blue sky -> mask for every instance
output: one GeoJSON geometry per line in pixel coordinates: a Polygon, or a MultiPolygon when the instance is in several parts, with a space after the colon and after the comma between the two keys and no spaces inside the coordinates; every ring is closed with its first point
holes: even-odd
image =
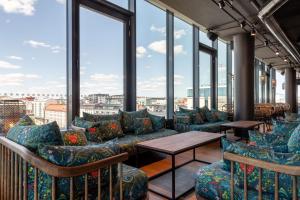
{"type": "MultiPolygon", "coordinates": [[[[1,32],[0,43],[1,47],[0,56],[0,93],[19,93],[66,94],[66,13],[64,0],[0,0],[0,20],[1,32]]],[[[81,57],[81,94],[100,93],[123,94],[123,27],[121,22],[90,11],[82,7],[80,11],[81,30],[81,57]]],[[[158,8],[142,0],[137,0],[137,96],[156,96],[165,97],[166,91],[166,35],[165,12],[158,8]]],[[[186,97],[186,89],[192,87],[192,26],[175,17],[174,24],[175,52],[175,97],[186,97]]],[[[209,59],[202,59],[200,54],[201,67],[200,84],[206,84],[209,80],[209,59]]],[[[122,0],[109,0],[127,8],[126,1],[122,0]]],[[[200,32],[200,40],[209,45],[206,35],[200,32]]],[[[225,55],[226,49],[223,44],[219,44],[220,48],[219,55],[225,55]]],[[[219,56],[219,64],[225,66],[226,62],[225,56],[219,56]]],[[[220,81],[225,80],[225,76],[220,76],[220,81]]]]}

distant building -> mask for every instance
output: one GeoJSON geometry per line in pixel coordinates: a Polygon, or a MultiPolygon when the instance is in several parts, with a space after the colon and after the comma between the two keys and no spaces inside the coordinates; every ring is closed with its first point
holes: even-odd
{"type": "Polygon", "coordinates": [[[54,121],[56,121],[60,128],[62,129],[66,128],[67,120],[67,109],[65,104],[47,104],[45,108],[45,114],[44,123],[48,123],[54,121]]]}

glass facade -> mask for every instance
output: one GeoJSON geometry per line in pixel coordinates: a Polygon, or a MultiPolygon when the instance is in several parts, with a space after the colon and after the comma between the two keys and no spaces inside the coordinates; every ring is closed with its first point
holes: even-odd
{"type": "Polygon", "coordinates": [[[193,108],[193,91],[192,93],[193,85],[193,45],[192,26],[189,24],[176,17],[174,19],[174,109],[177,110],[181,107],[189,108],[189,109],[193,108]],[[182,53],[178,53],[178,49],[183,49],[182,53]]]}
{"type": "Polygon", "coordinates": [[[199,89],[200,94],[199,101],[200,107],[206,106],[209,108],[211,108],[211,73],[212,57],[210,54],[200,51],[199,56],[200,61],[199,64],[199,78],[200,76],[199,89]]]}
{"type": "Polygon", "coordinates": [[[106,0],[117,5],[123,8],[128,9],[129,2],[127,1],[129,0],[106,0]]]}
{"type": "Polygon", "coordinates": [[[81,7],[80,10],[80,92],[81,96],[80,101],[80,115],[84,112],[95,114],[109,114],[118,113],[118,109],[123,109],[124,91],[123,93],[124,50],[123,43],[124,27],[123,23],[114,19],[88,9],[81,7]],[[107,46],[103,46],[108,40],[111,45],[107,46]],[[113,57],[115,59],[107,59],[113,57]],[[113,32],[113,38],[111,37],[113,32]]]}
{"type": "MultiPolygon", "coordinates": [[[[150,113],[164,116],[166,113],[166,106],[167,102],[166,95],[166,12],[151,4],[145,1],[137,1],[137,13],[136,11],[137,19],[137,90],[137,110],[147,108],[150,113]]],[[[176,50],[176,56],[183,54],[183,49],[180,45],[176,50]]]]}
{"type": "Polygon", "coordinates": [[[9,1],[2,1],[0,12],[0,23],[1,27],[0,46],[0,120],[0,132],[5,132],[18,121],[20,116],[27,114],[38,124],[42,124],[54,121],[58,123],[61,128],[66,128],[66,28],[66,5],[61,1],[27,1],[26,6],[21,3],[13,3],[13,0],[8,6],[9,1]],[[10,113],[1,112],[5,110],[10,113]],[[44,22],[47,18],[47,23],[44,22]]]}
{"type": "Polygon", "coordinates": [[[276,93],[275,97],[276,99],[276,103],[285,103],[285,78],[284,71],[282,71],[276,70],[276,93]]]}
{"type": "Polygon", "coordinates": [[[228,78],[227,71],[227,45],[226,43],[219,40],[218,41],[218,92],[217,90],[218,96],[218,108],[221,110],[224,105],[227,104],[227,76],[228,78]]]}
{"type": "Polygon", "coordinates": [[[199,31],[199,33],[200,43],[204,44],[210,47],[212,47],[212,40],[211,40],[208,38],[206,33],[202,31],[199,31]]]}

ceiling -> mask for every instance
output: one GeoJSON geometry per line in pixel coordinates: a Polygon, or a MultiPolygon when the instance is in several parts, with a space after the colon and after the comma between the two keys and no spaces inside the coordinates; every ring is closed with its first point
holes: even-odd
{"type": "MultiPolygon", "coordinates": [[[[257,16],[259,11],[264,5],[268,3],[268,0],[224,0],[228,2],[223,9],[220,9],[218,5],[219,0],[148,0],[162,8],[168,9],[181,17],[190,23],[199,25],[205,31],[209,30],[219,35],[219,37],[227,41],[232,40],[232,35],[246,31],[251,32],[251,26],[254,25],[257,32],[255,43],[255,56],[267,64],[272,64],[275,68],[280,69],[291,65],[283,59],[288,58],[291,62],[295,62],[295,61],[266,28],[257,16]],[[247,22],[247,24],[242,30],[240,24],[243,20],[247,22]],[[276,50],[280,52],[279,56],[275,55],[276,50]],[[251,2],[256,1],[256,8],[251,2]],[[264,45],[266,40],[268,40],[268,46],[264,45]],[[230,2],[232,2],[232,7],[230,6],[230,2]]],[[[276,11],[274,16],[281,27],[294,44],[300,39],[300,0],[289,0],[286,4],[276,11]]],[[[300,51],[300,46],[298,46],[298,50],[300,51]]],[[[294,63],[299,65],[300,63],[294,63]]]]}

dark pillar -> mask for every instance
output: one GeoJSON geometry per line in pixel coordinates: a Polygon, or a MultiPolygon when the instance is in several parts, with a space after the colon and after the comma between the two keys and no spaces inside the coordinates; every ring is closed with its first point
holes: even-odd
{"type": "Polygon", "coordinates": [[[290,106],[290,111],[296,113],[298,112],[297,99],[297,90],[296,75],[296,71],[292,68],[286,68],[285,71],[285,96],[286,104],[287,102],[290,106]]]}
{"type": "Polygon", "coordinates": [[[248,33],[241,33],[233,37],[234,41],[234,50],[235,84],[235,102],[234,106],[235,116],[235,120],[253,120],[254,116],[254,38],[248,33]]]}

